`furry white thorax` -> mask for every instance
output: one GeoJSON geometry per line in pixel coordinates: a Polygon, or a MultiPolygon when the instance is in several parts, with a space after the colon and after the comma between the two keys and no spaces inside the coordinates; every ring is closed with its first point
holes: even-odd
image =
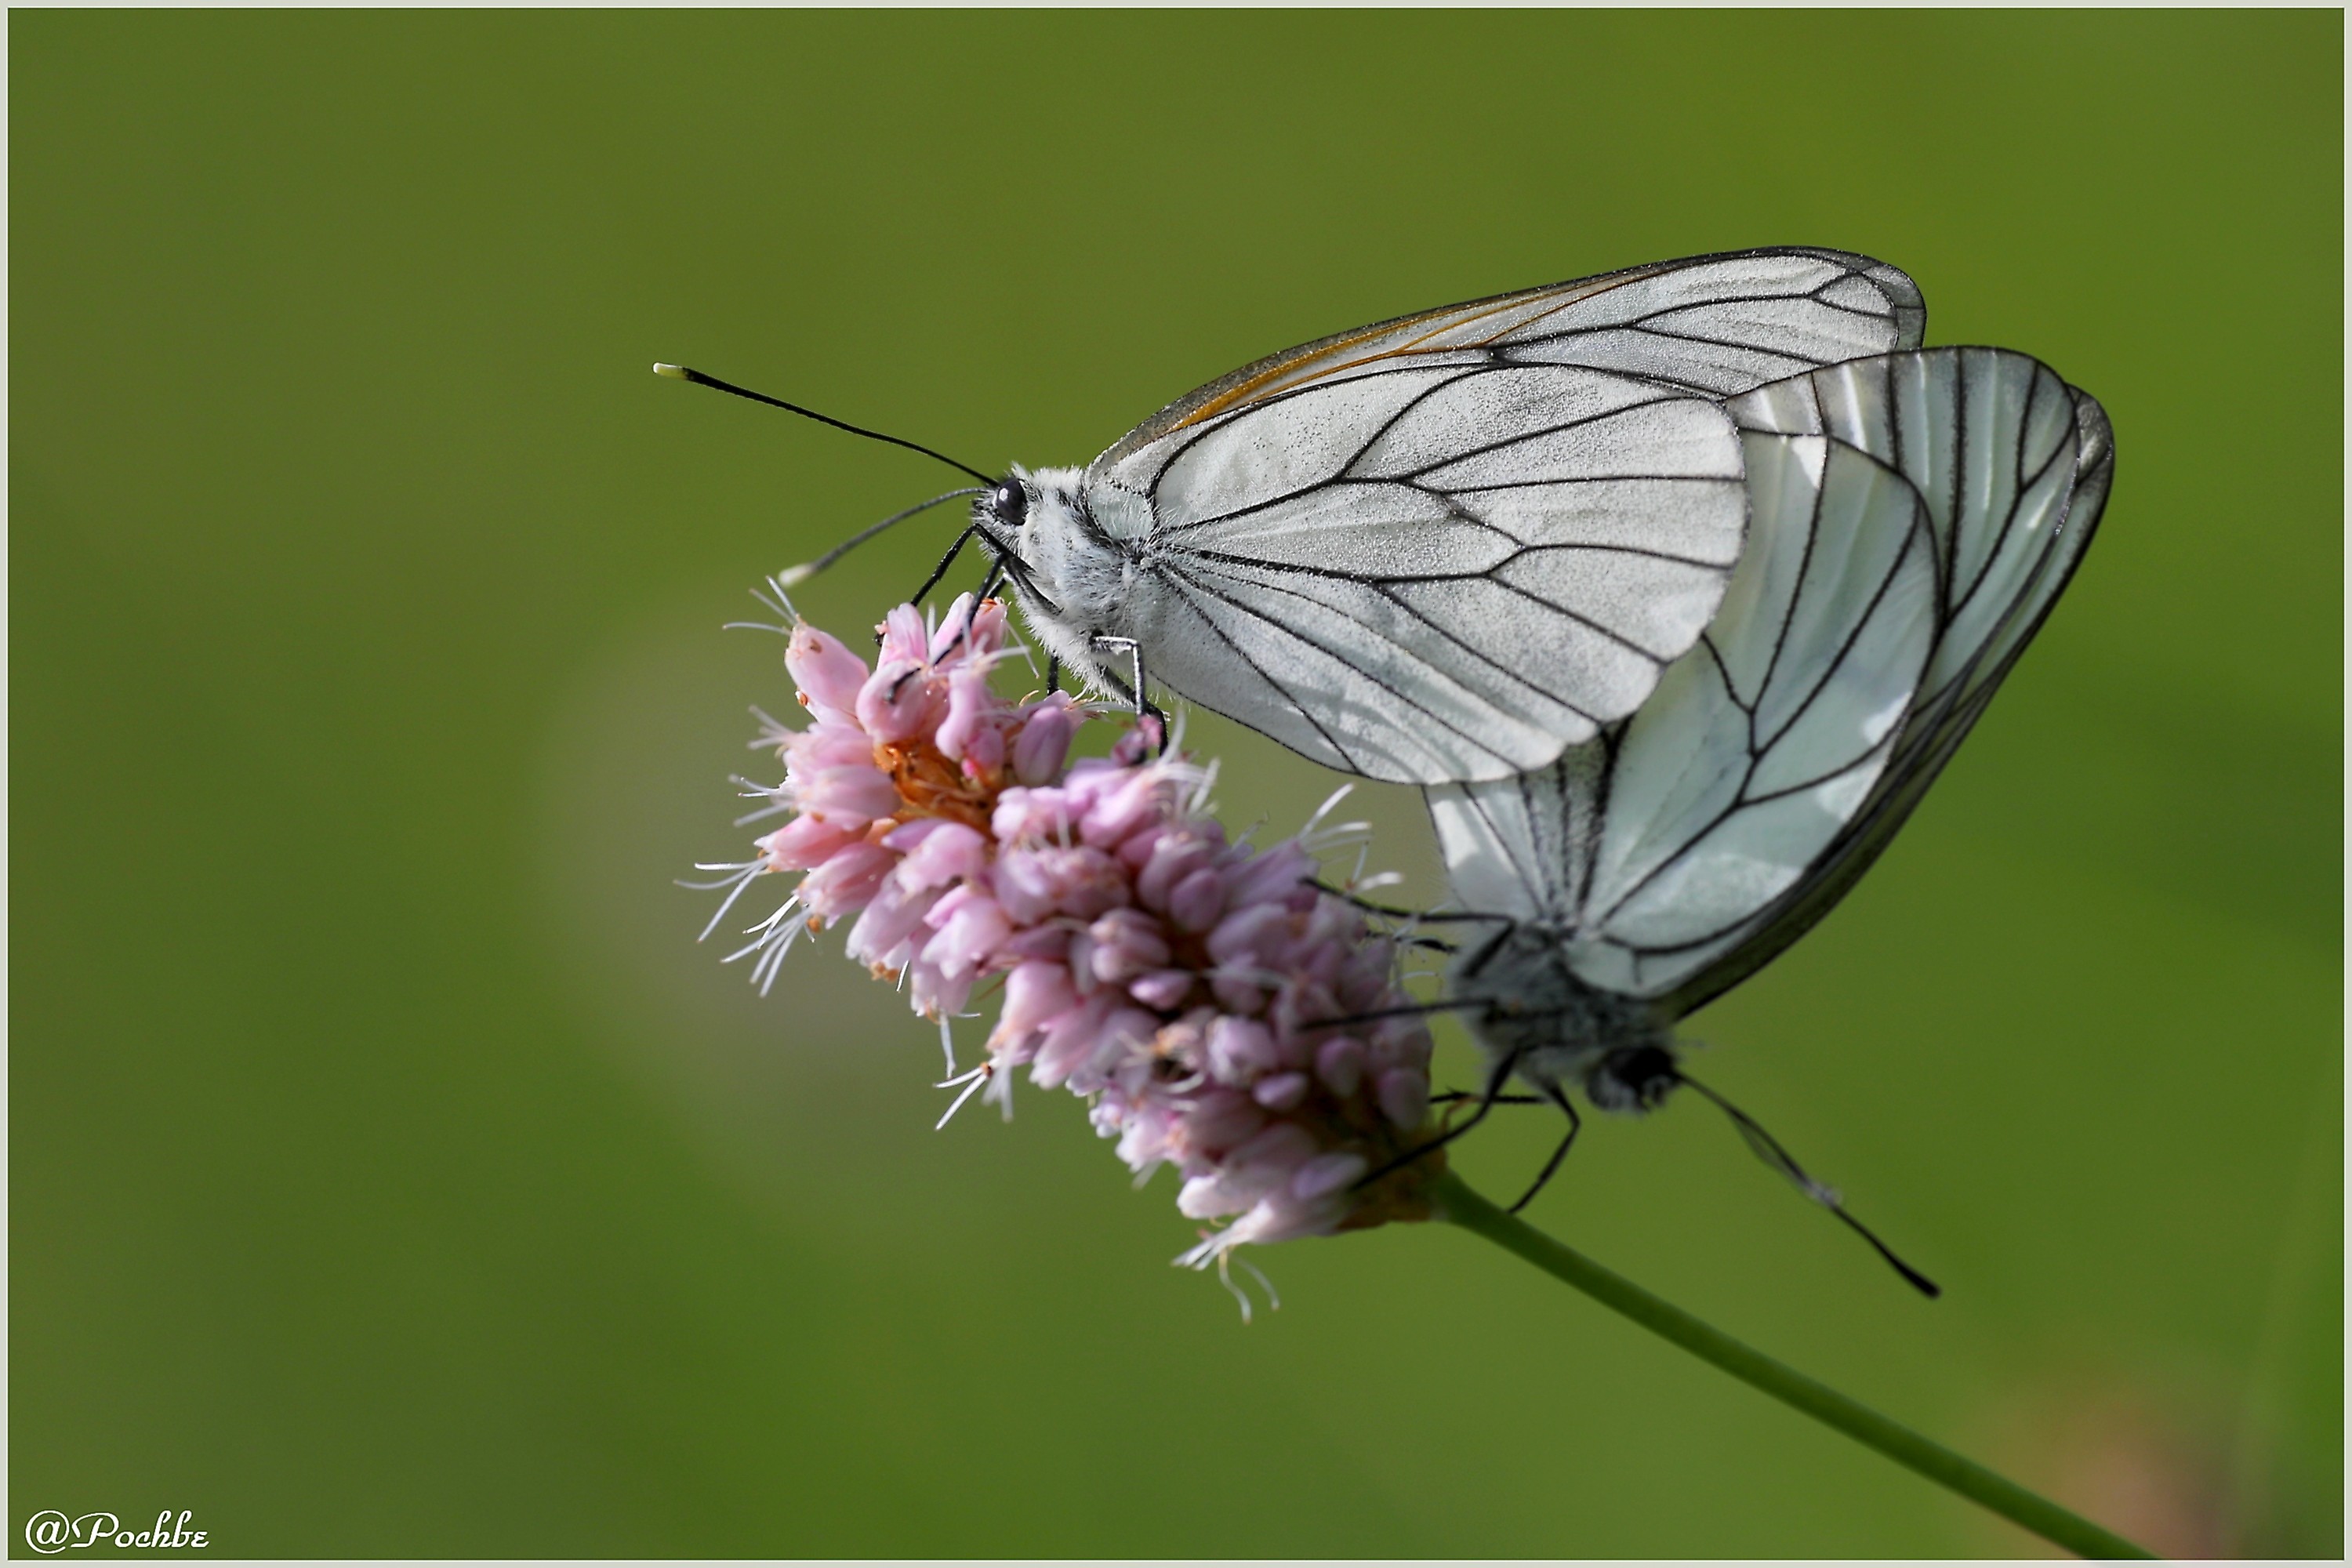
{"type": "Polygon", "coordinates": [[[1515,925],[1497,942],[1469,946],[1451,967],[1449,994],[1487,1002],[1460,1014],[1494,1067],[1510,1058],[1513,1075],[1538,1088],[1580,1087],[1589,1101],[1603,1110],[1639,1112],[1655,1104],[1672,1086],[1671,1068],[1675,1056],[1670,1022],[1652,1002],[1588,986],[1571,972],[1561,935],[1534,922],[1515,925]]]}
{"type": "Polygon", "coordinates": [[[1034,638],[1069,671],[1097,689],[1106,689],[1105,668],[1123,675],[1121,658],[1094,647],[1097,637],[1136,637],[1150,645],[1157,626],[1138,624],[1129,592],[1151,520],[1148,500],[1101,480],[1089,480],[1087,470],[1075,468],[1024,468],[1014,465],[1011,475],[1029,491],[1028,507],[1014,543],[1038,590],[1055,607],[1050,611],[1015,586],[1015,596],[1034,638]]]}

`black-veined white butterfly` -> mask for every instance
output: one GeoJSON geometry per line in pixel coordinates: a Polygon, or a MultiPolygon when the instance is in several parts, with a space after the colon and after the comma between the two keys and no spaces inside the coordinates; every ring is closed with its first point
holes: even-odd
{"type": "MultiPolygon", "coordinates": [[[[1673,1025],[1762,966],[1822,918],[1883,850],[1969,730],[2070,578],[2095,528],[2113,475],[2113,436],[2099,404],[2027,355],[1993,349],[1944,348],[1871,357],[1766,385],[1728,404],[1746,449],[1752,535],[1717,616],[1640,710],[1543,769],[1499,781],[1432,787],[1426,794],[1457,900],[1495,929],[1455,957],[1451,997],[1487,1054],[1489,1076],[1478,1111],[1446,1136],[1468,1130],[1515,1076],[1577,1120],[1569,1088],[1604,1110],[1645,1110],[1688,1079],[1677,1067],[1673,1025]]],[[[1812,1181],[1759,1126],[1702,1086],[1691,1085],[1728,1111],[1758,1152],[1860,1231],[1833,1192],[1812,1181]]],[[[1933,1289],[1862,1230],[1916,1284],[1933,1289]]]]}
{"type": "MultiPolygon", "coordinates": [[[[1745,449],[1724,399],[1816,367],[1917,345],[1926,315],[1916,286],[1896,268],[1845,252],[1791,247],[1664,262],[1430,310],[1324,338],[1253,363],[1175,401],[1083,468],[1016,468],[999,480],[943,457],[982,481],[971,527],[1009,576],[1037,639],[1064,665],[1141,701],[1147,678],[1332,767],[1386,780],[1423,784],[1502,779],[1545,764],[1633,711],[1715,616],[1738,561],[1748,522],[1745,449]]],[[[656,368],[740,392],[698,373],[656,368]]]]}

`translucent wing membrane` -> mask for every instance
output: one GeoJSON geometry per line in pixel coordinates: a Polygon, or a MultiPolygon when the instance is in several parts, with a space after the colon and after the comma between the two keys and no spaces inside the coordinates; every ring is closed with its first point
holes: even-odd
{"type": "Polygon", "coordinates": [[[1628,995],[1657,995],[1734,945],[1838,837],[1887,763],[1900,723],[1933,650],[1938,596],[1926,509],[1902,477],[1857,449],[1824,437],[1747,437],[1754,537],[1717,617],[1695,649],[1675,664],[1641,712],[1546,770],[1496,783],[1432,788],[1429,799],[1458,896],[1465,906],[1541,922],[1560,932],[1570,966],[1587,983],[1628,995]]]}
{"type": "Polygon", "coordinates": [[[2095,528],[2113,476],[2113,437],[2098,404],[2026,356],[1990,350],[1943,348],[1831,368],[1760,390],[1730,405],[1744,430],[1754,516],[1749,544],[1716,621],[1634,717],[1521,779],[1428,791],[1456,895],[1465,906],[1539,922],[1559,934],[1562,956],[1585,983],[1686,1014],[1756,971],[1826,913],[1884,848],[1973,724],[2071,576],[2095,528]]]}
{"type": "Polygon", "coordinates": [[[1868,258],[1787,248],[1666,263],[1432,311],[1323,340],[1246,368],[1178,402],[1106,453],[1086,475],[1091,509],[1131,551],[1125,618],[1150,650],[1152,674],[1174,689],[1334,767],[1403,783],[1495,779],[1544,765],[1637,707],[1715,614],[1738,555],[1745,519],[1740,439],[1717,399],[1800,370],[1916,342],[1925,311],[1907,277],[1868,258]]]}
{"type": "Polygon", "coordinates": [[[1334,767],[1408,783],[1504,776],[1541,764],[1636,706],[1714,616],[1738,555],[1746,515],[1740,437],[1719,405],[1619,375],[1572,367],[1408,367],[1289,393],[1175,439],[1142,489],[1156,517],[1125,612],[1152,648],[1153,673],[1171,687],[1334,767]]]}
{"type": "MultiPolygon", "coordinates": [[[[1694,1011],[1759,969],[1821,920],[1875,861],[1961,743],[2070,581],[2099,522],[2114,476],[2113,429],[2097,401],[2022,354],[1985,349],[1939,349],[1916,357],[1948,359],[1951,373],[1922,377],[1906,371],[1880,384],[1899,389],[1893,406],[1916,426],[1947,419],[1955,426],[1951,450],[2009,454],[1976,471],[1990,476],[1973,493],[2011,499],[2006,505],[1965,505],[1944,513],[1952,526],[1938,531],[1948,556],[2005,564],[1979,574],[1972,590],[1947,576],[1948,610],[1930,671],[1887,768],[1848,828],[1738,949],[1685,982],[1665,1001],[1675,1016],[1694,1011]],[[2052,407],[2061,409],[2064,433],[2053,461],[2069,482],[2053,502],[2042,481],[2001,479],[1996,468],[2032,477],[2041,466],[2033,432],[2048,430],[2052,407]],[[1920,400],[1937,397],[1942,413],[1930,413],[1920,400]],[[2065,397],[2061,405],[2047,400],[2053,384],[2065,397]],[[2032,396],[2017,397],[2020,384],[2031,384],[2032,396]]],[[[1867,385],[1871,367],[1858,366],[1859,379],[1839,378],[1847,386],[1867,385]]]]}
{"type": "Polygon", "coordinates": [[[1108,450],[1100,462],[1115,465],[1170,435],[1302,385],[1350,376],[1378,366],[1452,357],[1475,363],[1567,363],[1617,370],[1722,397],[1823,364],[1918,346],[1926,310],[1916,286],[1901,270],[1865,257],[1814,247],[1778,247],[1664,262],[1444,307],[1343,332],[1269,356],[1209,384],[1170,405],[1108,450]]]}

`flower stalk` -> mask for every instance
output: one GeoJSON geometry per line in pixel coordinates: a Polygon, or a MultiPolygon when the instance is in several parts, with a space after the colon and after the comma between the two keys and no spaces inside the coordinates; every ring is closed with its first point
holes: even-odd
{"type": "Polygon", "coordinates": [[[1431,1189],[1439,1218],[1492,1241],[1665,1340],[1895,1461],[2083,1558],[2149,1559],[2155,1554],[1739,1342],[1537,1229],[1490,1202],[1449,1171],[1431,1189]]]}

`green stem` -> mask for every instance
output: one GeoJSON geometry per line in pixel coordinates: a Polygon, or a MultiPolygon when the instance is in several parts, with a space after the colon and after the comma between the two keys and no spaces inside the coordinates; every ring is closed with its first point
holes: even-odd
{"type": "Polygon", "coordinates": [[[1439,1180],[1434,1194],[1441,1218],[1493,1241],[1648,1330],[1894,1460],[2081,1557],[2147,1559],[2154,1554],[1729,1337],[1502,1210],[1449,1173],[1439,1180]]]}

